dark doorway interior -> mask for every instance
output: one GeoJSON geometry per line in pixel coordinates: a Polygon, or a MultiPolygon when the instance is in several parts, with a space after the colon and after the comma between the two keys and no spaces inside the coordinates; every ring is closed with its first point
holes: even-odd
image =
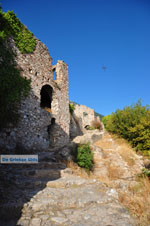
{"type": "Polygon", "coordinates": [[[40,106],[43,108],[51,108],[52,97],[53,89],[50,85],[44,85],[42,88],[40,93],[41,97],[41,101],[40,106]]]}

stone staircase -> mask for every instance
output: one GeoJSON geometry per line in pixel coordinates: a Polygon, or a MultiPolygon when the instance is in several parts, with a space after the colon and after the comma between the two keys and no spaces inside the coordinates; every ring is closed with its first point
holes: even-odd
{"type": "Polygon", "coordinates": [[[81,226],[79,225],[88,226],[131,226],[135,224],[133,220],[128,213],[128,211],[119,204],[118,199],[118,194],[114,190],[107,187],[102,183],[99,182],[94,179],[84,179],[77,176],[72,175],[68,175],[57,180],[48,182],[46,188],[35,195],[29,202],[24,205],[21,218],[19,220],[17,225],[44,226],[81,226]]]}
{"type": "MultiPolygon", "coordinates": [[[[104,134],[96,132],[96,137],[91,132],[87,134],[87,138],[89,141],[91,135],[91,147],[93,148],[95,161],[95,167],[94,171],[95,179],[85,179],[78,176],[74,175],[71,169],[67,168],[65,164],[61,162],[59,153],[55,152],[51,152],[39,153],[39,164],[20,164],[0,165],[0,195],[1,199],[0,206],[0,226],[68,226],[135,226],[136,224],[126,209],[120,205],[118,198],[118,193],[114,188],[108,187],[105,183],[97,181],[97,176],[104,174],[105,177],[108,173],[106,165],[101,163],[108,157],[101,147],[94,145],[94,142],[99,139],[103,139],[104,134]]],[[[81,140],[86,140],[86,135],[75,138],[77,144],[81,140]]],[[[67,148],[62,150],[62,152],[66,157],[67,148]]],[[[115,150],[111,146],[111,151],[115,150]]],[[[112,145],[114,141],[110,141],[112,145]]]]}
{"type": "Polygon", "coordinates": [[[52,153],[39,153],[39,164],[0,164],[0,195],[1,199],[0,206],[0,225],[9,226],[13,226],[17,224],[17,220],[21,217],[21,210],[26,202],[27,202],[36,194],[41,190],[45,188],[48,181],[56,180],[56,179],[60,178],[61,174],[61,170],[66,169],[66,164],[56,161],[56,156],[52,153]]]}
{"type": "Polygon", "coordinates": [[[102,139],[95,143],[93,148],[94,152],[94,169],[93,174],[102,181],[105,182],[109,181],[107,182],[113,187],[117,187],[121,190],[126,190],[128,186],[132,186],[131,185],[136,183],[136,178],[137,174],[141,173],[141,171],[144,166],[143,160],[142,160],[140,156],[139,156],[131,150],[129,146],[125,143],[119,145],[116,140],[111,137],[108,133],[105,133],[102,139]]]}

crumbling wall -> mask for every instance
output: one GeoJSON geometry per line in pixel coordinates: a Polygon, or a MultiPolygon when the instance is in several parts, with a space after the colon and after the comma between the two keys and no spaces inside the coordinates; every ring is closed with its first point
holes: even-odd
{"type": "Polygon", "coordinates": [[[50,137],[52,142],[51,141],[51,146],[54,147],[58,146],[61,147],[65,145],[65,144],[69,142],[69,126],[70,122],[69,105],[68,86],[68,65],[66,64],[62,61],[58,61],[55,67],[56,73],[56,77],[55,84],[57,88],[56,88],[54,93],[53,96],[52,109],[53,117],[56,119],[53,128],[53,132],[50,137]]]}
{"type": "Polygon", "coordinates": [[[85,126],[90,125],[91,127],[92,121],[96,120],[95,119],[95,114],[94,110],[86,106],[82,105],[75,105],[74,115],[75,113],[76,117],[81,118],[82,122],[82,127],[84,130],[85,126]]]}
{"type": "Polygon", "coordinates": [[[81,118],[75,117],[77,116],[73,113],[74,114],[70,115],[70,138],[71,140],[78,136],[79,136],[83,135],[82,120],[81,118]]]}
{"type": "Polygon", "coordinates": [[[75,108],[73,114],[72,118],[71,116],[70,129],[70,137],[71,139],[77,136],[83,135],[82,134],[87,131],[86,130],[85,128],[86,126],[90,126],[92,125],[92,121],[96,120],[95,119],[95,114],[94,110],[86,106],[82,105],[75,104],[75,108]]]}
{"type": "Polygon", "coordinates": [[[21,101],[19,108],[20,116],[20,120],[19,124],[15,128],[10,125],[10,127],[0,132],[0,148],[13,149],[17,147],[26,149],[30,150],[31,149],[36,151],[47,150],[52,146],[57,146],[59,147],[65,145],[69,140],[69,123],[70,119],[69,112],[68,81],[68,66],[62,61],[58,61],[57,65],[55,66],[52,65],[52,59],[50,55],[47,47],[40,41],[36,38],[36,48],[34,52],[30,54],[21,54],[19,50],[15,46],[13,39],[10,39],[10,44],[12,48],[16,51],[16,60],[18,67],[21,71],[21,75],[26,78],[31,80],[31,90],[29,96],[21,101]],[[56,81],[53,80],[53,75],[55,69],[56,71],[56,81]]]}

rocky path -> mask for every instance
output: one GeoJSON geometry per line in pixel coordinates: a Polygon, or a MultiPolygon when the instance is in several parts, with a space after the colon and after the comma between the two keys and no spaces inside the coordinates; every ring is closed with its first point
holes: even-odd
{"type": "Polygon", "coordinates": [[[128,186],[130,186],[136,183],[136,178],[137,174],[141,173],[141,171],[144,166],[143,160],[142,160],[140,156],[136,155],[133,151],[128,144],[123,141],[119,144],[117,139],[115,140],[107,133],[106,132],[102,139],[95,143],[94,147],[94,160],[95,164],[94,171],[94,175],[102,181],[108,181],[109,185],[118,189],[119,190],[124,191],[122,190],[127,190],[128,186]]]}
{"type": "Polygon", "coordinates": [[[92,226],[94,225],[99,226],[128,226],[133,225],[133,221],[129,215],[126,209],[120,206],[117,195],[116,191],[112,189],[108,189],[104,184],[99,182],[95,180],[91,180],[83,179],[76,176],[70,175],[61,178],[55,181],[48,182],[46,188],[35,195],[29,202],[24,205],[22,216],[18,222],[19,225],[51,226],[56,226],[60,225],[67,226],[79,226],[83,225],[92,226]]]}
{"type": "Polygon", "coordinates": [[[104,163],[105,167],[101,167],[101,163],[105,158],[105,152],[99,147],[94,145],[93,148],[95,155],[96,166],[94,171],[96,179],[85,179],[78,176],[74,175],[71,169],[66,168],[65,164],[58,162],[54,154],[48,153],[42,154],[40,157],[40,163],[36,165],[12,166],[1,165],[0,169],[1,177],[0,191],[1,195],[0,212],[0,226],[13,226],[17,225],[24,226],[98,226],[135,226],[136,224],[126,209],[118,202],[118,193],[116,189],[107,186],[106,183],[100,182],[96,176],[102,174],[107,176],[108,170],[104,163]]]}

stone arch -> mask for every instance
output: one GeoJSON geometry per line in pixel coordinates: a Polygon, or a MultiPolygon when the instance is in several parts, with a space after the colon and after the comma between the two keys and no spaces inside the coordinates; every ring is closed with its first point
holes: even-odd
{"type": "Polygon", "coordinates": [[[50,108],[51,110],[52,96],[53,92],[53,88],[49,85],[46,85],[42,86],[40,93],[41,97],[41,99],[40,104],[41,108],[50,108]]]}

